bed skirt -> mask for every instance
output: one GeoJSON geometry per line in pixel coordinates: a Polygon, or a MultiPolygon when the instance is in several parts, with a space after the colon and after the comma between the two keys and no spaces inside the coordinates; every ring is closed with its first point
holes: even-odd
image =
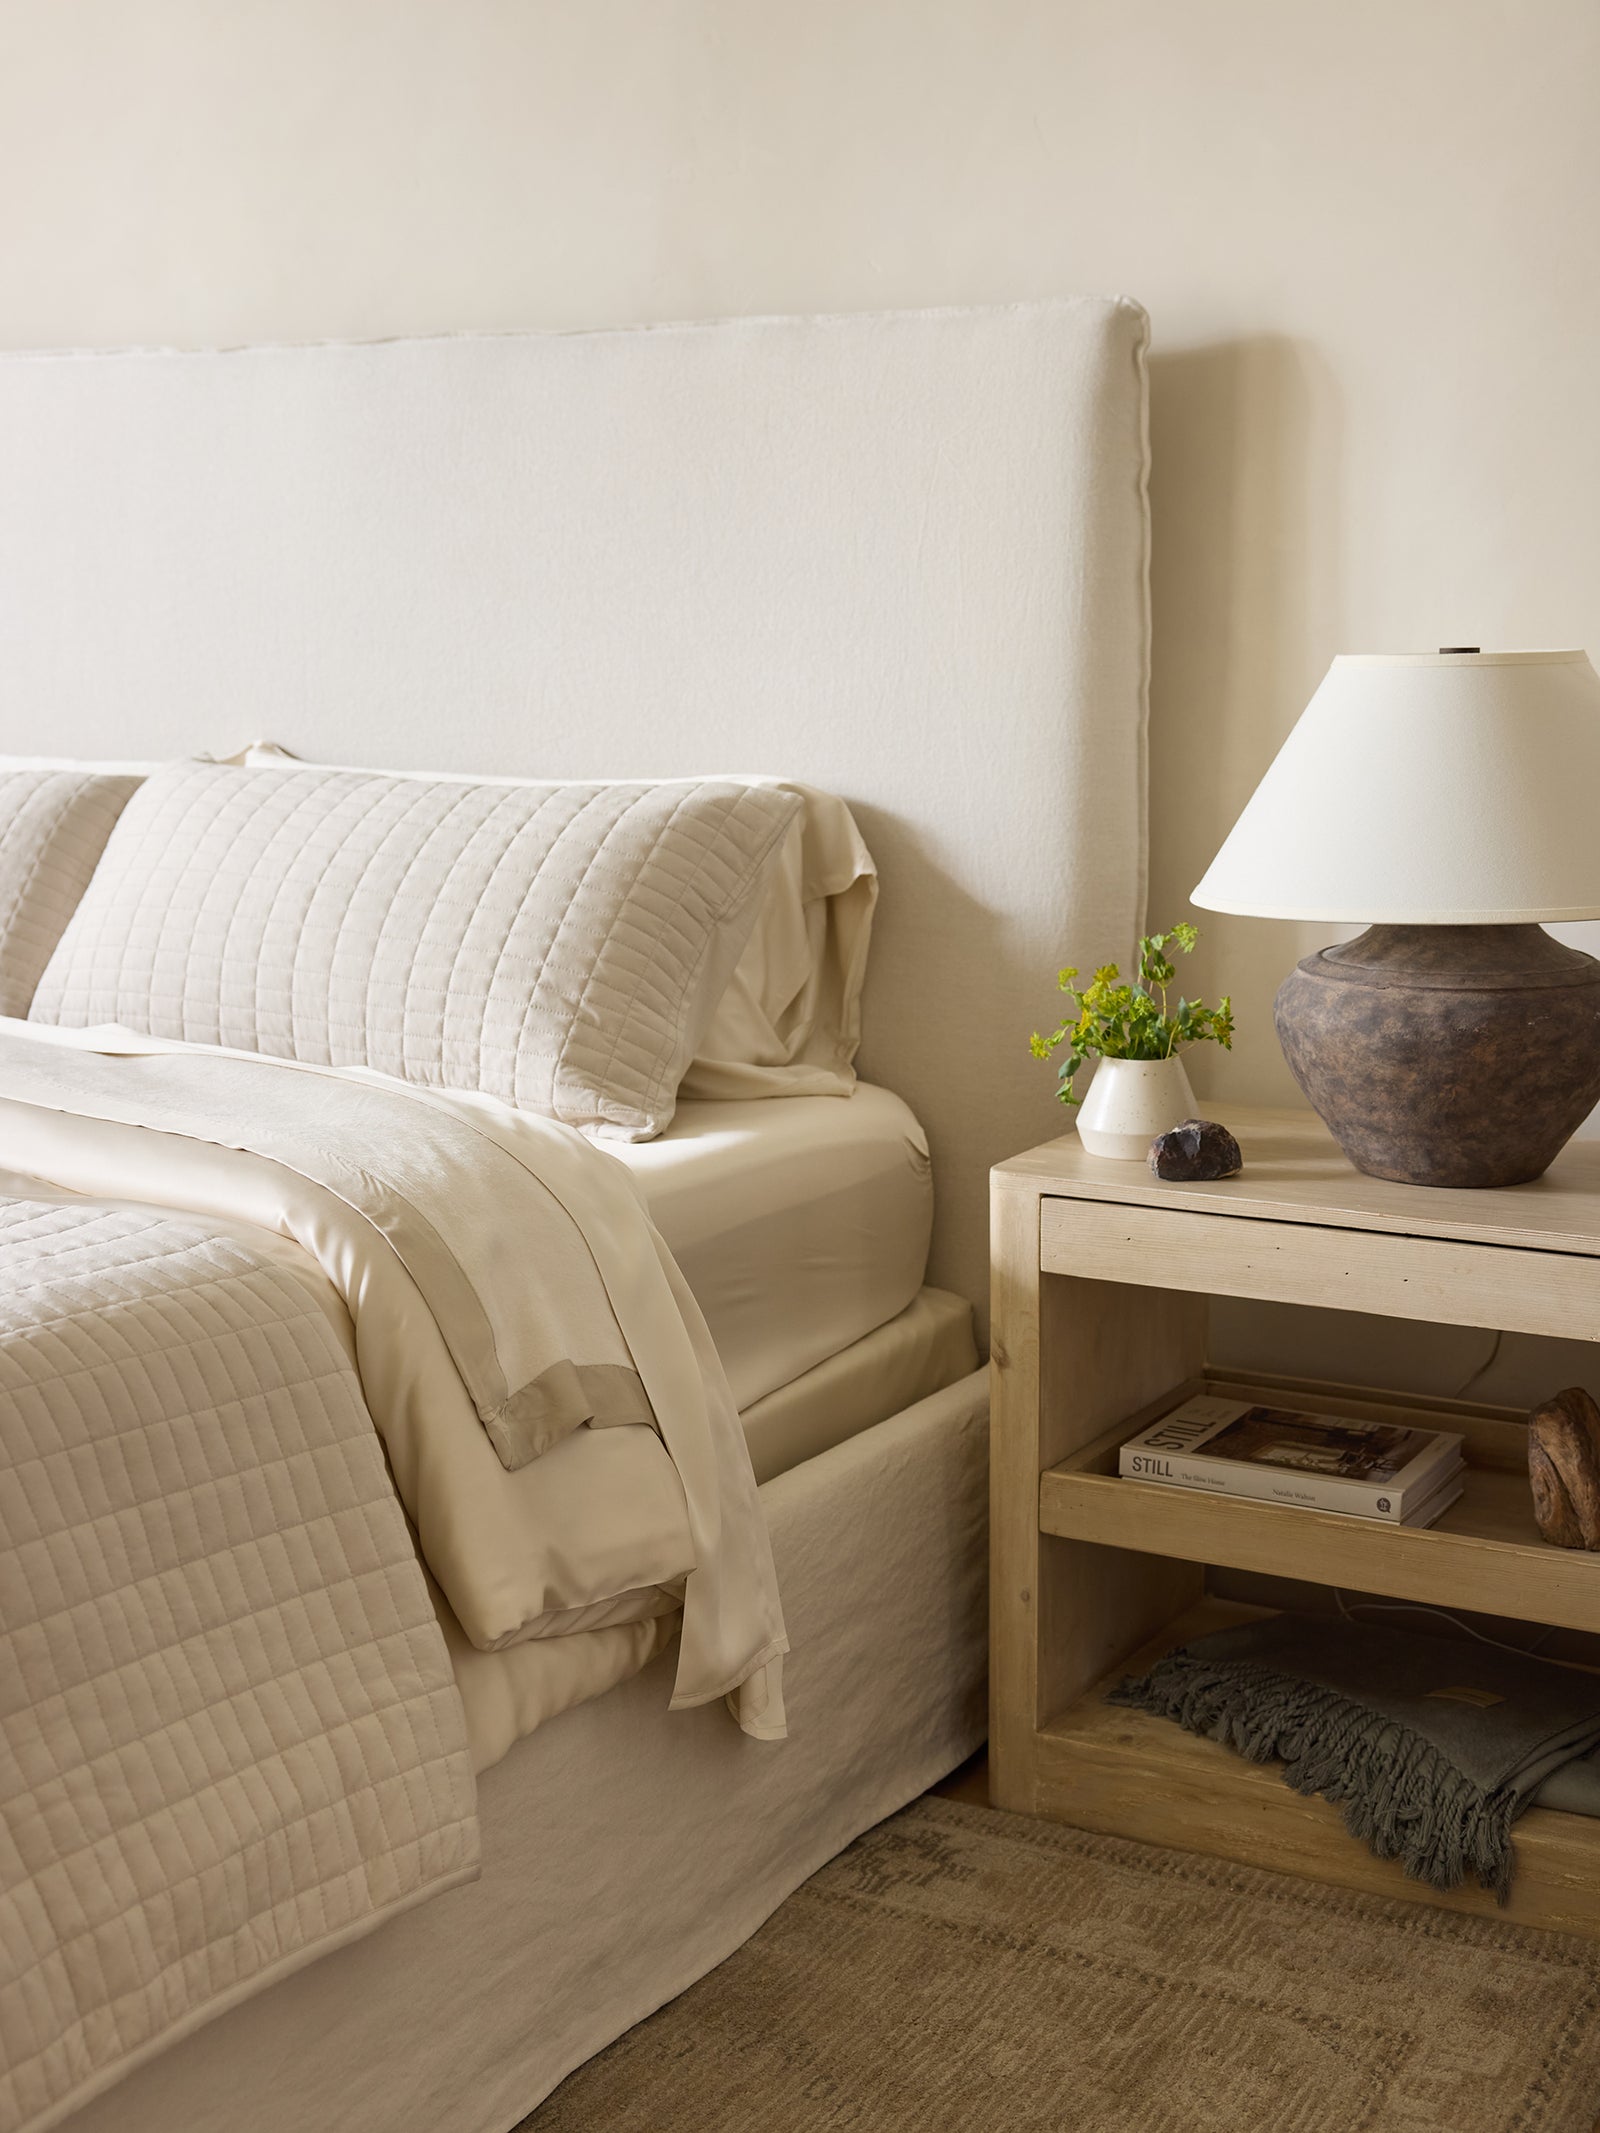
{"type": "Polygon", "coordinates": [[[982,1370],[772,1480],[762,1488],[792,1645],[785,1681],[791,1737],[779,1745],[745,1738],[719,1706],[670,1714],[673,1650],[631,1681],[547,1724],[480,1779],[483,1876],[321,1961],[209,2024],[66,2122],[73,2133],[507,2133],[573,2068],[729,1955],[818,1866],[971,1754],[984,1735],[988,1381],[982,1370]]]}

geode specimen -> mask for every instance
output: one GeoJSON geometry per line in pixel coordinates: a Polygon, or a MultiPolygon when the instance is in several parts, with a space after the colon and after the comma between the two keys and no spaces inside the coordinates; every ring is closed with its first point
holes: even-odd
{"type": "Polygon", "coordinates": [[[1210,1181],[1234,1176],[1242,1170],[1241,1150],[1234,1136],[1218,1123],[1199,1119],[1188,1119],[1151,1142],[1148,1158],[1149,1166],[1157,1178],[1175,1182],[1210,1181]]]}

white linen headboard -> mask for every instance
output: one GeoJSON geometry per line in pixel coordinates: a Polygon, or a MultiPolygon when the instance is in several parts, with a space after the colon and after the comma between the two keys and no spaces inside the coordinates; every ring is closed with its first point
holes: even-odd
{"type": "Polygon", "coordinates": [[[320,760],[548,776],[768,771],[817,783],[850,799],[883,874],[861,1071],[905,1095],[931,1132],[940,1205],[931,1278],[987,1301],[986,1166],[1067,1123],[1025,1038],[1052,1013],[1056,966],[1126,958],[1143,912],[1148,631],[1144,313],[1127,301],[1083,300],[988,309],[216,352],[0,357],[0,750],[124,758],[232,748],[261,735],[320,760]]]}

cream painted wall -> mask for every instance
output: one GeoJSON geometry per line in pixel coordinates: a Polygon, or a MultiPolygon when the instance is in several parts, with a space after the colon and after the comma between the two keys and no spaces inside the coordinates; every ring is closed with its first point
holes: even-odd
{"type": "MultiPolygon", "coordinates": [[[[17,346],[299,339],[1126,291],[1152,312],[1156,642],[1153,717],[1153,917],[1171,918],[1334,652],[1448,643],[1600,645],[1600,7],[1572,0],[806,0],[0,0],[0,343],[17,346]]],[[[1293,1100],[1269,1025],[1276,979],[1317,937],[1278,923],[1209,919],[1196,975],[1233,988],[1242,1030],[1233,1058],[1193,1062],[1201,1093],[1293,1100]]],[[[1444,1335],[1436,1377],[1468,1351],[1444,1335]]]]}

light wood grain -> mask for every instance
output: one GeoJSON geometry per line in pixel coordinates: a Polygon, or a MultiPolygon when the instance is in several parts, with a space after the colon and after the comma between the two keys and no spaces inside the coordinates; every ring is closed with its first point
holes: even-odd
{"type": "Polygon", "coordinates": [[[1527,1425],[1513,1411],[1276,1378],[1253,1382],[1204,1366],[1204,1300],[1213,1292],[1600,1339],[1600,1148],[1570,1150],[1542,1184],[1500,1193],[1437,1193],[1358,1177],[1309,1115],[1226,1112],[1247,1159],[1241,1178],[1187,1187],[1157,1182],[1142,1165],[1096,1161],[1071,1137],[1004,1164],[993,1174],[996,1344],[992,1783],[997,1804],[1337,1882],[1600,1936],[1600,1822],[1534,1811],[1519,1825],[1517,1890],[1509,1914],[1476,1891],[1438,1898],[1353,1842],[1327,1803],[1298,1799],[1275,1776],[1169,1724],[1105,1706],[1097,1677],[1145,1664],[1138,1640],[1153,1633],[1152,1652],[1225,1616],[1198,1598],[1206,1564],[1587,1631],[1600,1631],[1600,1557],[1549,1548],[1538,1539],[1526,1477],[1527,1425]],[[1193,1390],[1198,1378],[1210,1390],[1461,1430],[1471,1468],[1465,1496],[1434,1528],[1419,1530],[1118,1480],[1114,1469],[1121,1439],[1193,1390]]]}
{"type": "Polygon", "coordinates": [[[990,1655],[990,1787],[995,1806],[1034,1812],[1033,1758],[1037,1724],[1038,1588],[1042,1546],[1037,1509],[1040,1470],[1053,1462],[1040,1443],[1038,1195],[1027,1186],[996,1180],[991,1200],[990,1655]]]}
{"type": "Polygon", "coordinates": [[[1600,1142],[1571,1142],[1544,1177],[1527,1185],[1493,1190],[1452,1190],[1404,1185],[1367,1177],[1352,1167],[1311,1112],[1224,1106],[1209,1112],[1239,1139],[1246,1167],[1234,1179],[1186,1184],[1157,1180],[1143,1163],[1092,1158],[1072,1133],[1000,1165],[1000,1175],[1033,1182],[1037,1190],[1111,1203],[1152,1205],[1274,1221],[1309,1221],[1326,1226],[1600,1256],[1600,1142]]]}
{"type": "Polygon", "coordinates": [[[1041,1259],[1048,1271],[1091,1270],[1105,1279],[1154,1288],[1204,1289],[1208,1293],[1581,1339],[1600,1339],[1600,1265],[1582,1255],[1254,1219],[1180,1209],[1108,1204],[1051,1195],[1040,1201],[1041,1259]]]}
{"type": "MultiPolygon", "coordinates": [[[[1527,1477],[1527,1427],[1502,1409],[1455,1413],[1441,1400],[1419,1409],[1413,1400],[1301,1380],[1293,1388],[1300,1402],[1324,1412],[1460,1431],[1469,1465],[1462,1497],[1430,1528],[1408,1529],[1280,1504],[1258,1503],[1117,1477],[1120,1443],[1188,1394],[1176,1387],[1169,1401],[1144,1408],[1041,1476],[1040,1518],[1045,1530],[1266,1575],[1289,1577],[1428,1604],[1462,1607],[1589,1632],[1600,1632],[1600,1557],[1550,1547],[1539,1533],[1527,1477]]],[[[1241,1400],[1283,1398],[1284,1380],[1258,1381],[1206,1371],[1205,1390],[1241,1400]]]]}
{"type": "Polygon", "coordinates": [[[1536,1532],[1526,1478],[1503,1472],[1471,1470],[1461,1499],[1433,1528],[1411,1529],[1345,1516],[1058,1468],[1042,1478],[1040,1518],[1050,1533],[1267,1575],[1290,1577],[1431,1605],[1459,1607],[1586,1631],[1600,1631],[1600,1558],[1544,1544],[1536,1532]]]}
{"type": "MultiPolygon", "coordinates": [[[[1046,1303],[1040,1369],[1043,1454],[1062,1445],[1064,1458],[1097,1440],[1127,1393],[1143,1406],[1168,1399],[1175,1384],[1196,1384],[1204,1350],[1207,1304],[1201,1295],[1145,1291],[1091,1280],[1045,1277],[1040,1286],[1046,1303]]],[[[1107,1533],[1048,1539],[1044,1552],[1038,1625],[1037,1723],[1082,1694],[1107,1666],[1145,1640],[1157,1627],[1201,1595],[1204,1571],[1173,1549],[1163,1557],[1107,1533]]],[[[1039,1516],[1036,1476],[1035,1517],[1042,1533],[1051,1534],[1039,1516]]]]}
{"type": "Polygon", "coordinates": [[[1208,1600],[1183,1616],[1041,1731],[1039,1811],[1082,1827],[1232,1859],[1325,1882],[1532,1925],[1600,1936],[1600,1820],[1533,1809],[1516,1825],[1516,1872],[1510,1905],[1502,1910],[1487,1891],[1475,1888],[1444,1894],[1409,1881],[1395,1863],[1378,1860],[1346,1832],[1337,1808],[1319,1799],[1303,1799],[1283,1784],[1276,1765],[1253,1765],[1217,1744],[1190,1735],[1171,1722],[1106,1704],[1103,1691],[1126,1672],[1142,1672],[1171,1645],[1264,1612],[1208,1600]]]}
{"type": "Polygon", "coordinates": [[[990,1749],[992,1797],[999,1806],[1034,1812],[1036,1731],[1044,1719],[1078,1695],[1100,1671],[1200,1593],[1204,1575],[1190,1562],[1097,1545],[1075,1545],[1044,1532],[1039,1519],[1040,1474],[1101,1434],[1112,1420],[1184,1381],[1196,1381],[1204,1347],[1205,1303],[1200,1296],[1144,1293],[1121,1286],[1040,1276],[1037,1191],[997,1182],[992,1204],[990,1749]]]}

